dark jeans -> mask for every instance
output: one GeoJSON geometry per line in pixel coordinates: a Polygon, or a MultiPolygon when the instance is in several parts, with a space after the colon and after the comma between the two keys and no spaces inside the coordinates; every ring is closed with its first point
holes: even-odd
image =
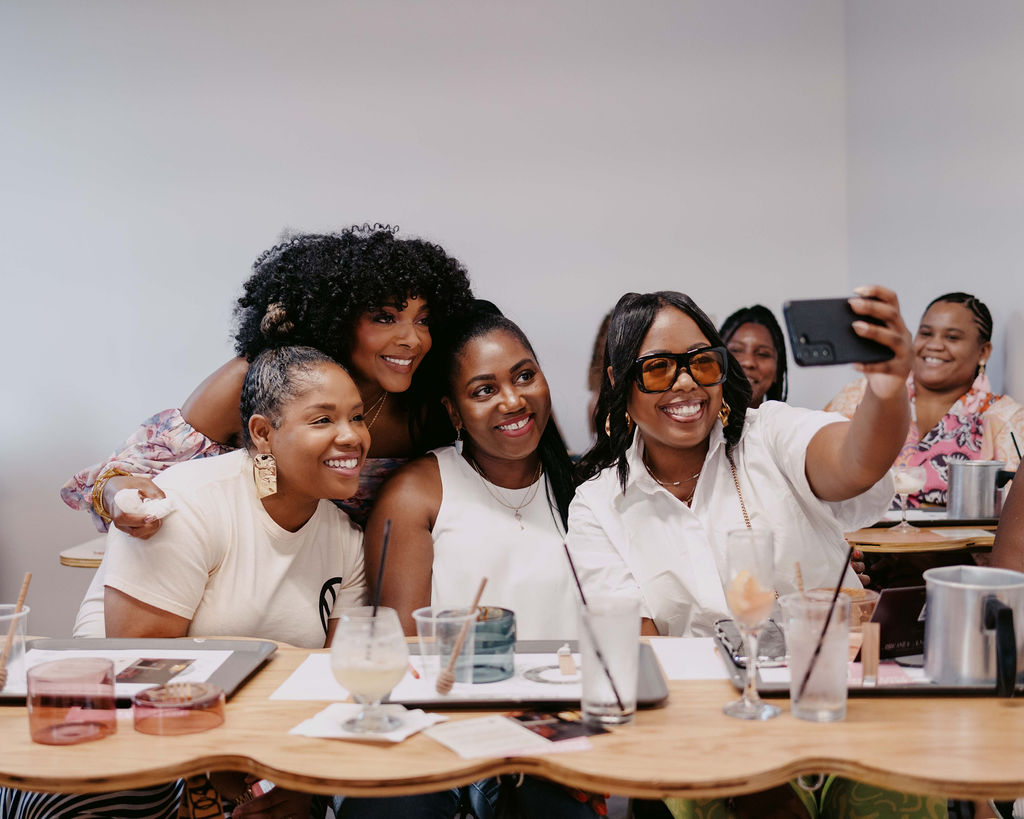
{"type": "MultiPolygon", "coordinates": [[[[335,801],[335,813],[339,819],[452,819],[466,811],[478,819],[492,819],[512,806],[499,799],[499,779],[489,778],[452,790],[408,796],[373,798],[338,797],[335,801]]],[[[589,805],[579,802],[560,785],[531,777],[523,777],[521,786],[514,788],[513,800],[517,802],[515,815],[526,817],[563,817],[567,819],[595,819],[595,814],[589,805]]]]}

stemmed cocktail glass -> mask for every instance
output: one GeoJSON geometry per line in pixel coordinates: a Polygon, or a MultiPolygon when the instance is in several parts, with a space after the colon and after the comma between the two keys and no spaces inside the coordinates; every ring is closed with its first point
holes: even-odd
{"type": "Polygon", "coordinates": [[[403,724],[400,719],[383,712],[381,701],[404,676],[408,667],[408,648],[397,614],[392,608],[377,607],[375,618],[371,606],[345,610],[339,619],[331,646],[331,667],[335,677],[362,706],[359,714],[343,723],[342,728],[355,733],[381,733],[393,730],[403,724]]]}
{"type": "Polygon", "coordinates": [[[895,483],[896,494],[901,498],[901,522],[890,529],[890,533],[905,534],[917,531],[915,527],[907,522],[907,503],[908,495],[918,492],[924,487],[926,479],[926,472],[924,467],[919,466],[894,467],[892,471],[895,483]]]}
{"type": "Polygon", "coordinates": [[[774,549],[771,531],[745,529],[728,532],[726,546],[727,572],[726,598],[729,608],[743,638],[746,657],[746,682],[741,699],[723,706],[727,715],[742,719],[765,720],[777,716],[780,709],[761,700],[756,688],[758,647],[758,635],[769,618],[776,597],[774,586],[774,549]]]}

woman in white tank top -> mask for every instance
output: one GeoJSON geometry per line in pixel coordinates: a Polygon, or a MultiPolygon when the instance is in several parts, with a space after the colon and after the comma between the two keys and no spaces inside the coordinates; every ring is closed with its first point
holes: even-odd
{"type": "Polygon", "coordinates": [[[384,522],[392,520],[387,570],[381,588],[381,603],[396,608],[408,634],[416,634],[411,611],[425,605],[467,606],[482,576],[489,580],[481,603],[515,611],[518,639],[569,639],[576,636],[576,593],[562,545],[568,506],[573,494],[572,469],[566,448],[551,417],[551,394],[531,346],[522,331],[487,302],[483,307],[465,321],[447,347],[448,380],[443,401],[459,437],[456,445],[437,449],[400,469],[382,489],[367,526],[365,541],[368,577],[376,577],[384,522]]]}

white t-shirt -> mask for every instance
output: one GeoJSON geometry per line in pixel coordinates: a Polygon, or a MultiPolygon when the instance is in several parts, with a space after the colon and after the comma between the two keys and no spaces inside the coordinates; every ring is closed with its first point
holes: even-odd
{"type": "MultiPolygon", "coordinates": [[[[746,528],[728,459],[720,421],[712,429],[708,452],[689,508],[651,478],[642,461],[643,443],[639,431],[626,455],[630,475],[623,493],[614,464],[579,487],[569,512],[569,545],[587,597],[613,593],[641,595],[643,615],[652,618],[662,636],[710,636],[715,620],[729,616],[723,588],[726,536],[730,530],[746,528]]],[[[774,535],[776,589],[780,595],[796,590],[795,565],[799,563],[806,588],[835,587],[849,551],[843,533],[879,521],[892,499],[895,487],[889,474],[865,493],[844,502],[825,502],[814,496],[805,474],[805,455],[810,440],[824,425],[848,421],[841,415],[803,409],[772,401],[746,413],[743,435],[732,456],[752,528],[770,530],[774,535]]],[[[843,585],[860,588],[860,581],[847,564],[843,585]]]]}
{"type": "Polygon", "coordinates": [[[157,476],[154,481],[175,501],[177,510],[164,519],[160,530],[148,541],[139,541],[113,528],[108,535],[106,552],[101,570],[103,583],[145,603],[191,620],[188,634],[259,637],[311,648],[324,646],[329,616],[345,607],[363,604],[366,590],[361,531],[330,500],[322,500],[310,520],[295,532],[288,532],[272,520],[255,493],[250,455],[243,450],[177,464],[157,476]]]}
{"type": "Polygon", "coordinates": [[[575,639],[577,595],[563,547],[564,538],[557,509],[547,501],[545,477],[536,484],[520,489],[507,489],[488,483],[451,446],[432,451],[438,462],[442,483],[442,502],[432,530],[434,545],[431,606],[468,606],[482,577],[488,578],[481,604],[508,608],[515,612],[517,639],[575,639]],[[514,510],[496,501],[495,494],[514,507],[532,495],[533,499],[520,509],[521,523],[514,519],[514,510]]]}

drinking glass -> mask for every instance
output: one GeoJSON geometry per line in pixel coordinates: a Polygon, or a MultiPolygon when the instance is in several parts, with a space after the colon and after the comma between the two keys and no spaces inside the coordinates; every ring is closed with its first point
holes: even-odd
{"type": "Polygon", "coordinates": [[[915,527],[908,523],[906,516],[908,495],[920,491],[924,486],[926,479],[926,472],[924,467],[917,466],[913,467],[894,467],[893,471],[896,493],[901,499],[901,522],[890,529],[890,533],[905,534],[917,531],[915,527]]]}
{"type": "Polygon", "coordinates": [[[726,598],[730,610],[743,638],[746,656],[746,680],[742,698],[723,707],[727,715],[741,719],[764,720],[778,716],[780,709],[761,700],[756,688],[758,647],[758,635],[769,617],[776,597],[774,587],[774,549],[771,531],[744,529],[731,531],[727,535],[726,547],[727,577],[726,598]]]}
{"type": "Polygon", "coordinates": [[[399,727],[403,723],[400,719],[383,711],[381,701],[404,676],[408,667],[408,650],[405,637],[396,612],[392,608],[378,607],[374,618],[372,606],[346,609],[339,618],[331,646],[331,665],[334,676],[362,707],[357,715],[341,724],[345,730],[356,733],[387,732],[399,727]]]}

